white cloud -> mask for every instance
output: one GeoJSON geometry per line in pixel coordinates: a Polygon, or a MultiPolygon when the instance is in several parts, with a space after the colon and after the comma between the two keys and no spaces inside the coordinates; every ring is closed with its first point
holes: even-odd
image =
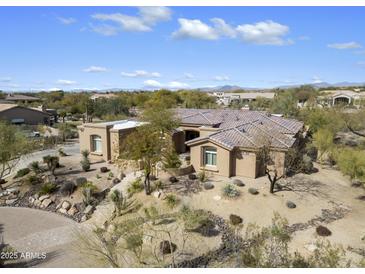
{"type": "Polygon", "coordinates": [[[292,40],[284,39],[284,36],[288,34],[289,30],[288,26],[280,24],[270,20],[264,21],[253,24],[245,24],[237,26],[236,29],[238,35],[244,42],[261,45],[274,45],[278,46],[292,44],[292,40]]]}
{"type": "Polygon", "coordinates": [[[139,7],[139,12],[137,16],[133,16],[120,13],[105,14],[101,13],[92,15],[91,17],[96,20],[103,21],[107,21],[116,24],[116,26],[104,25],[103,24],[100,30],[100,26],[92,27],[92,30],[105,35],[114,35],[121,31],[140,32],[144,32],[151,31],[153,26],[160,22],[170,20],[172,11],[166,7],[139,7]]]}
{"type": "Polygon", "coordinates": [[[0,77],[0,82],[11,82],[12,80],[12,78],[10,77],[2,77],[1,79],[0,77]]]}
{"type": "Polygon", "coordinates": [[[118,34],[118,29],[115,27],[110,25],[104,24],[100,24],[102,25],[95,26],[91,24],[90,27],[91,31],[98,33],[105,36],[113,36],[118,34]]]}
{"type": "Polygon", "coordinates": [[[341,50],[352,49],[362,48],[362,47],[359,43],[352,41],[351,42],[341,43],[335,43],[326,45],[330,48],[339,49],[341,50]]]}
{"type": "Polygon", "coordinates": [[[191,73],[184,73],[184,78],[187,79],[191,80],[195,79],[195,76],[191,73]]]}
{"type": "Polygon", "coordinates": [[[136,70],[133,72],[121,72],[121,75],[125,77],[152,77],[156,78],[161,77],[161,74],[157,72],[148,72],[144,70],[136,70]]]}
{"type": "Polygon", "coordinates": [[[84,72],[93,73],[105,72],[108,70],[104,67],[96,66],[91,66],[87,68],[86,68],[83,70],[84,72]]]}
{"type": "Polygon", "coordinates": [[[324,82],[319,76],[313,76],[312,79],[312,83],[314,84],[318,84],[324,82]]]}
{"type": "Polygon", "coordinates": [[[219,18],[214,18],[210,20],[213,22],[215,30],[218,34],[222,36],[226,36],[230,38],[234,38],[236,37],[236,33],[235,29],[224,21],[223,19],[219,18]]]}
{"type": "Polygon", "coordinates": [[[78,21],[74,18],[70,17],[67,18],[63,17],[57,17],[57,20],[63,24],[66,25],[68,25],[76,23],[78,21]]]}
{"type": "Polygon", "coordinates": [[[76,81],[68,80],[59,80],[58,79],[57,84],[66,85],[74,85],[78,83],[76,81]]]}
{"type": "Polygon", "coordinates": [[[163,85],[159,82],[155,80],[147,80],[143,82],[145,87],[150,88],[161,88],[162,86],[163,85]]]}
{"type": "Polygon", "coordinates": [[[219,38],[219,36],[215,29],[199,20],[195,19],[192,20],[183,18],[179,18],[178,21],[180,25],[180,28],[176,31],[172,33],[172,37],[174,38],[181,39],[191,38],[200,39],[211,40],[215,40],[219,38]]]}
{"type": "Polygon", "coordinates": [[[164,84],[160,82],[155,80],[150,79],[143,82],[145,88],[149,88],[156,89],[163,88],[178,89],[189,88],[189,85],[185,83],[176,81],[172,81],[167,83],[168,84],[164,84]]]}
{"type": "Polygon", "coordinates": [[[215,76],[213,79],[213,80],[218,81],[229,81],[230,79],[228,76],[224,75],[217,75],[219,76],[215,76]]]}
{"type": "Polygon", "coordinates": [[[239,37],[243,42],[264,45],[274,45],[279,46],[292,44],[293,41],[284,37],[289,33],[289,27],[273,21],[264,21],[253,24],[247,24],[239,25],[235,27],[228,24],[221,18],[211,18],[212,25],[207,24],[197,19],[193,19],[179,18],[178,21],[180,25],[179,29],[172,33],[172,38],[182,39],[191,38],[195,39],[216,40],[225,37],[233,39],[239,37]]]}

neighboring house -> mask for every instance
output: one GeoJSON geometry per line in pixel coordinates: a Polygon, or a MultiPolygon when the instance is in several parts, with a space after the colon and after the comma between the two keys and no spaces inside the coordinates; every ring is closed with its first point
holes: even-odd
{"type": "Polygon", "coordinates": [[[121,142],[125,136],[131,132],[137,127],[144,123],[136,121],[128,120],[117,121],[100,123],[86,123],[82,125],[78,126],[80,145],[80,150],[89,150],[91,158],[96,160],[113,161],[119,152],[119,147],[121,142]]]}
{"type": "Polygon", "coordinates": [[[362,106],[364,106],[365,100],[365,92],[356,92],[349,90],[331,90],[327,91],[323,91],[323,95],[318,97],[318,103],[322,105],[327,106],[345,105],[351,105],[358,108],[362,106]]]}
{"type": "Polygon", "coordinates": [[[251,101],[255,101],[259,97],[271,100],[275,97],[275,93],[271,92],[255,92],[235,93],[217,92],[213,92],[213,93],[209,95],[216,97],[216,100],[217,104],[223,105],[227,106],[234,102],[247,103],[247,106],[251,101]]]}
{"type": "Polygon", "coordinates": [[[41,124],[50,125],[51,115],[38,109],[25,107],[14,104],[0,104],[0,120],[6,120],[13,124],[17,124],[36,125],[41,124]]]}
{"type": "Polygon", "coordinates": [[[20,103],[27,103],[32,102],[41,101],[41,99],[36,97],[29,96],[20,94],[14,94],[10,93],[5,97],[5,101],[9,102],[20,103]]]}
{"type": "Polygon", "coordinates": [[[117,95],[113,93],[98,93],[94,94],[89,98],[94,101],[100,99],[104,98],[106,99],[115,98],[117,95]]]}
{"type": "Polygon", "coordinates": [[[255,178],[264,174],[263,166],[257,154],[264,145],[271,147],[279,173],[283,174],[285,167],[285,155],[288,150],[298,144],[299,138],[303,130],[303,123],[296,120],[274,116],[264,112],[243,110],[183,109],[178,109],[177,114],[181,121],[180,132],[173,136],[177,152],[181,152],[190,151],[191,162],[195,170],[198,172],[204,169],[215,174],[226,177],[239,176],[255,178]]]}
{"type": "MultiPolygon", "coordinates": [[[[201,109],[177,109],[176,113],[181,122],[179,128],[174,131],[172,138],[177,152],[182,153],[190,152],[191,163],[196,172],[203,170],[225,177],[239,176],[255,178],[264,174],[263,166],[258,156],[261,148],[266,145],[271,147],[279,174],[283,173],[285,169],[285,156],[287,151],[298,144],[300,135],[303,131],[303,122],[271,115],[264,112],[243,110],[201,109]]],[[[118,156],[119,147],[125,136],[143,123],[125,120],[108,123],[90,123],[79,126],[80,146],[81,150],[88,149],[92,157],[108,161],[118,156]]]]}
{"type": "Polygon", "coordinates": [[[40,110],[40,111],[48,113],[50,116],[50,124],[53,125],[54,123],[58,123],[58,114],[56,109],[45,108],[47,107],[44,105],[42,105],[34,109],[39,110],[40,110]]]}

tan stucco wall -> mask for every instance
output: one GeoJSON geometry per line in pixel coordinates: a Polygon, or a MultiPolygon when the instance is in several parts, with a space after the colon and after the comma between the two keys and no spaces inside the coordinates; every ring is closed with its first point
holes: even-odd
{"type": "Polygon", "coordinates": [[[85,126],[81,126],[77,128],[79,129],[79,131],[80,151],[87,149],[90,153],[90,158],[94,160],[103,160],[107,161],[111,159],[110,146],[110,140],[109,133],[107,127],[95,127],[85,126]],[[98,135],[101,137],[102,147],[102,152],[101,154],[97,154],[92,152],[92,147],[91,136],[93,135],[98,135]]]}
{"type": "Polygon", "coordinates": [[[6,120],[10,122],[14,119],[24,119],[24,123],[30,125],[44,124],[44,118],[48,118],[47,119],[48,122],[45,124],[49,124],[50,118],[50,116],[46,114],[39,111],[28,109],[27,108],[15,107],[16,108],[9,109],[2,112],[0,112],[0,120],[6,120]]]}
{"type": "Polygon", "coordinates": [[[207,146],[214,147],[217,149],[217,164],[216,169],[211,169],[206,167],[205,170],[214,174],[226,177],[231,177],[231,153],[230,151],[209,142],[205,142],[205,143],[193,146],[190,149],[191,158],[191,162],[196,172],[202,171],[204,167],[203,164],[203,148],[207,146]]]}
{"type": "Polygon", "coordinates": [[[131,129],[119,130],[115,130],[111,129],[110,131],[111,149],[110,147],[111,155],[111,161],[113,161],[119,156],[120,148],[121,145],[124,139],[131,133],[136,129],[133,128],[131,129]]]}
{"type": "Polygon", "coordinates": [[[258,172],[256,162],[256,153],[252,152],[245,151],[239,150],[234,150],[236,151],[232,152],[233,158],[233,168],[232,166],[233,173],[232,175],[252,178],[256,178],[258,174],[256,173],[258,172]]]}

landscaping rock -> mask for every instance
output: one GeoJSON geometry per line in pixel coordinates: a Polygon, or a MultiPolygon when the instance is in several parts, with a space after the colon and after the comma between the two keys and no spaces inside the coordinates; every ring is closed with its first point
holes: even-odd
{"type": "Polygon", "coordinates": [[[77,213],[78,213],[78,211],[76,207],[74,206],[72,206],[67,212],[68,215],[73,216],[77,213]]]}
{"type": "Polygon", "coordinates": [[[36,199],[33,204],[35,207],[39,207],[43,204],[42,203],[40,200],[36,199]]]}
{"type": "Polygon", "coordinates": [[[259,191],[255,188],[249,188],[248,191],[250,194],[255,195],[259,194],[259,191]]]}
{"type": "Polygon", "coordinates": [[[61,207],[66,210],[66,211],[70,209],[71,205],[71,203],[67,201],[63,201],[61,207]]]}
{"type": "Polygon", "coordinates": [[[242,223],[243,221],[243,219],[239,216],[234,214],[230,214],[229,218],[232,225],[237,225],[242,223]]]}
{"type": "Polygon", "coordinates": [[[188,177],[190,180],[196,180],[197,179],[197,175],[195,174],[189,174],[188,177]]]}
{"type": "Polygon", "coordinates": [[[330,236],[332,233],[328,228],[320,225],[320,227],[319,225],[316,229],[317,234],[320,236],[330,236]]]}
{"type": "Polygon", "coordinates": [[[16,198],[14,199],[7,199],[5,202],[6,205],[12,205],[19,199],[16,198]]]}
{"type": "Polygon", "coordinates": [[[80,220],[80,222],[84,222],[88,220],[88,219],[87,215],[83,215],[80,220]]]}
{"type": "Polygon", "coordinates": [[[37,199],[39,198],[39,194],[37,192],[35,195],[34,193],[34,198],[37,199]]]}
{"type": "Polygon", "coordinates": [[[42,195],[44,196],[40,196],[39,199],[40,202],[43,202],[43,200],[47,199],[51,196],[47,195],[42,195]]]}
{"type": "Polygon", "coordinates": [[[88,205],[83,212],[84,214],[88,215],[92,213],[94,209],[95,208],[91,205],[88,205]]]}
{"type": "Polygon", "coordinates": [[[175,183],[179,181],[178,180],[175,176],[171,176],[169,179],[169,180],[171,183],[175,183]]]}
{"type": "Polygon", "coordinates": [[[63,214],[67,215],[68,211],[67,213],[67,210],[61,207],[58,211],[63,214]]]}
{"type": "Polygon", "coordinates": [[[110,170],[106,167],[101,167],[100,170],[101,173],[105,173],[109,171],[110,170]]]}
{"type": "Polygon", "coordinates": [[[288,201],[287,200],[286,205],[287,207],[292,209],[296,208],[296,204],[294,202],[288,201]]]}
{"type": "Polygon", "coordinates": [[[213,183],[209,182],[205,182],[203,186],[205,188],[203,189],[209,190],[214,188],[214,187],[213,183]]]}
{"type": "Polygon", "coordinates": [[[160,242],[160,252],[165,255],[166,254],[170,254],[174,252],[177,248],[177,245],[171,242],[170,244],[170,242],[165,240],[165,241],[160,242]]]}
{"type": "Polygon", "coordinates": [[[76,178],[75,182],[76,186],[80,186],[88,181],[87,180],[85,177],[79,177],[77,178],[76,178]]]}
{"type": "Polygon", "coordinates": [[[150,175],[150,180],[152,181],[156,181],[157,179],[158,178],[154,175],[150,175]]]}
{"type": "Polygon", "coordinates": [[[309,251],[312,252],[316,250],[317,248],[317,246],[315,244],[311,243],[307,244],[303,246],[309,251]]]}
{"type": "Polygon", "coordinates": [[[51,204],[54,202],[50,199],[44,199],[42,202],[42,207],[46,208],[51,204]]]}
{"type": "Polygon", "coordinates": [[[118,178],[114,178],[113,181],[112,181],[114,185],[115,185],[121,182],[122,181],[118,178]]]}
{"type": "Polygon", "coordinates": [[[216,202],[217,201],[221,200],[221,196],[217,195],[218,196],[214,196],[213,198],[216,202]]]}
{"type": "Polygon", "coordinates": [[[153,191],[153,196],[156,198],[160,198],[161,194],[161,192],[159,191],[155,191],[154,193],[153,191]]]}
{"type": "Polygon", "coordinates": [[[32,204],[35,202],[35,198],[31,196],[28,198],[29,204],[33,205],[32,204]]]}
{"type": "Polygon", "coordinates": [[[19,193],[19,188],[17,187],[12,187],[14,188],[9,188],[5,190],[10,194],[13,193],[19,193]]]}
{"type": "Polygon", "coordinates": [[[242,181],[238,179],[235,179],[231,182],[235,185],[241,187],[245,186],[245,185],[242,181]]]}

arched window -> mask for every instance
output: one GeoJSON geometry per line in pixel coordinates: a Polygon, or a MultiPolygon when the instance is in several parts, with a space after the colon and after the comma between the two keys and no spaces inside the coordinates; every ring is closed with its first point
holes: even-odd
{"type": "Polygon", "coordinates": [[[102,152],[102,148],[101,137],[98,135],[92,135],[91,138],[91,151],[94,152],[100,153],[102,152]]]}
{"type": "Polygon", "coordinates": [[[204,165],[212,166],[216,166],[217,164],[217,149],[214,147],[204,147],[204,165]]]}

